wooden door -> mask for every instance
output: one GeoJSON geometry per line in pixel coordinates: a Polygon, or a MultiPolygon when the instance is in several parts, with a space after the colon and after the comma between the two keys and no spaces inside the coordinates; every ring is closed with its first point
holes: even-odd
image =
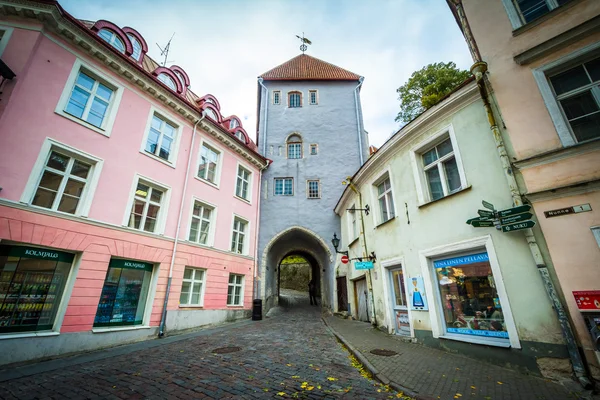
{"type": "Polygon", "coordinates": [[[368,296],[368,292],[366,279],[361,279],[356,281],[355,282],[355,300],[357,304],[357,319],[361,321],[369,322],[369,316],[368,309],[369,311],[368,296]]]}
{"type": "Polygon", "coordinates": [[[348,311],[347,290],[347,286],[346,277],[336,277],[337,289],[338,311],[340,312],[344,311],[348,311]]]}

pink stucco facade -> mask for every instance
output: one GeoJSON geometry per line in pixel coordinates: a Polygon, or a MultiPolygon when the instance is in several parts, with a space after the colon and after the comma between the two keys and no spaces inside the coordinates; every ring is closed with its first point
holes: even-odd
{"type": "MultiPolygon", "coordinates": [[[[218,111],[218,105],[209,105],[216,113],[202,119],[202,102],[190,102],[191,95],[169,93],[165,86],[117,53],[107,44],[93,37],[94,33],[70,26],[71,31],[84,37],[86,45],[76,45],[61,34],[36,21],[17,16],[0,22],[0,28],[11,33],[0,57],[16,75],[14,79],[4,82],[0,99],[0,245],[25,245],[56,250],[74,254],[71,274],[52,333],[62,335],[91,333],[110,260],[114,258],[142,261],[153,265],[146,315],[143,325],[146,333],[121,335],[123,329],[101,334],[114,336],[110,339],[79,338],[82,349],[94,348],[93,341],[99,346],[138,340],[154,335],[161,319],[180,212],[181,226],[172,272],[172,281],[167,310],[179,316],[168,318],[166,329],[186,329],[227,319],[246,317],[251,307],[259,198],[260,171],[268,162],[255,152],[256,146],[251,142],[243,143],[227,130],[228,122],[218,111]],[[89,205],[89,210],[72,215],[30,205],[40,176],[39,163],[48,156],[44,153],[48,140],[99,160],[95,167],[98,172],[94,192],[85,192],[80,201],[89,205]],[[120,89],[120,97],[111,128],[102,133],[57,111],[65,90],[70,91],[69,78],[78,64],[89,67],[120,89]],[[127,227],[138,176],[165,189],[162,201],[158,227],[154,234],[127,227]],[[143,151],[150,119],[155,111],[166,117],[178,128],[171,164],[143,151]],[[213,207],[211,239],[207,245],[187,242],[195,199],[213,207]],[[205,270],[202,306],[181,307],[179,301],[185,267],[205,270]],[[206,142],[220,153],[216,185],[197,178],[201,145],[206,142]],[[239,305],[227,306],[229,274],[243,275],[243,299],[239,305]],[[244,250],[241,255],[231,251],[234,217],[246,221],[244,250]],[[246,200],[235,196],[239,165],[249,172],[249,191],[246,200]],[[89,50],[88,46],[105,46],[101,51],[112,57],[111,61],[89,50]],[[190,173],[185,186],[187,161],[190,160],[190,173]],[[191,148],[195,122],[196,136],[191,148]],[[202,313],[211,313],[209,317],[198,317],[202,313]]],[[[2,363],[54,355],[75,350],[52,338],[45,350],[14,357],[2,363]]],[[[0,334],[0,351],[20,340],[32,340],[26,332],[18,334],[0,334]]],[[[54,7],[44,3],[44,11],[54,11],[54,7]]],[[[201,90],[201,82],[190,82],[201,90]]]]}

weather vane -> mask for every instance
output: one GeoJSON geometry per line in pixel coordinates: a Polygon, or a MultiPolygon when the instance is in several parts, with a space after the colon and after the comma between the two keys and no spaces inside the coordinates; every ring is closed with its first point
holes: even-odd
{"type": "Polygon", "coordinates": [[[304,52],[308,49],[307,44],[309,45],[313,44],[312,43],[309,39],[304,37],[304,31],[302,37],[296,35],[297,38],[301,40],[302,44],[301,43],[300,49],[304,55],[304,52]]]}
{"type": "Polygon", "coordinates": [[[172,62],[172,60],[167,60],[171,42],[175,34],[174,32],[172,36],[169,40],[166,46],[163,48],[157,43],[156,43],[159,48],[161,51],[161,56],[164,56],[164,59],[162,65],[163,67],[166,66],[167,62],[172,62]]]}

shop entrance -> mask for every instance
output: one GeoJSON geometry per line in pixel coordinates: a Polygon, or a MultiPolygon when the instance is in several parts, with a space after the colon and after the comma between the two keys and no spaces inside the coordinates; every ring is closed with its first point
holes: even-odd
{"type": "Polygon", "coordinates": [[[402,266],[397,266],[388,270],[391,285],[392,301],[392,316],[394,320],[395,334],[403,336],[411,336],[409,313],[408,310],[408,299],[406,293],[405,279],[402,266]]]}

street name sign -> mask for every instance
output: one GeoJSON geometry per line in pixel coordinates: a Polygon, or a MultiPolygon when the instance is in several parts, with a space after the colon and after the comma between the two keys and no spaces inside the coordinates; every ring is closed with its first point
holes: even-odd
{"type": "Polygon", "coordinates": [[[493,211],[495,209],[493,204],[490,203],[484,200],[482,202],[483,207],[487,208],[488,209],[493,211]]]}
{"type": "Polygon", "coordinates": [[[364,270],[373,269],[374,265],[372,261],[368,261],[364,262],[355,262],[355,269],[358,270],[364,270]]]}
{"type": "Polygon", "coordinates": [[[494,225],[494,221],[487,221],[483,220],[485,221],[474,221],[470,224],[474,227],[493,227],[494,225]]]}
{"type": "Polygon", "coordinates": [[[505,225],[523,221],[529,220],[534,216],[530,213],[522,213],[524,214],[519,214],[506,217],[502,217],[500,220],[502,225],[505,225]]]}
{"type": "Polygon", "coordinates": [[[481,210],[482,209],[478,210],[478,214],[482,217],[487,217],[492,218],[494,215],[493,211],[481,210]]]}
{"type": "Polygon", "coordinates": [[[510,232],[525,229],[531,228],[537,224],[533,221],[524,221],[526,222],[521,222],[508,225],[502,226],[502,231],[505,232],[510,232]]]}
{"type": "Polygon", "coordinates": [[[509,216],[523,213],[527,212],[531,210],[531,206],[529,205],[521,205],[523,206],[514,207],[509,209],[498,211],[498,214],[500,218],[509,216]]]}
{"type": "Polygon", "coordinates": [[[592,211],[591,205],[588,203],[580,205],[559,209],[544,211],[545,217],[547,218],[559,216],[574,213],[578,213],[592,211]]]}

